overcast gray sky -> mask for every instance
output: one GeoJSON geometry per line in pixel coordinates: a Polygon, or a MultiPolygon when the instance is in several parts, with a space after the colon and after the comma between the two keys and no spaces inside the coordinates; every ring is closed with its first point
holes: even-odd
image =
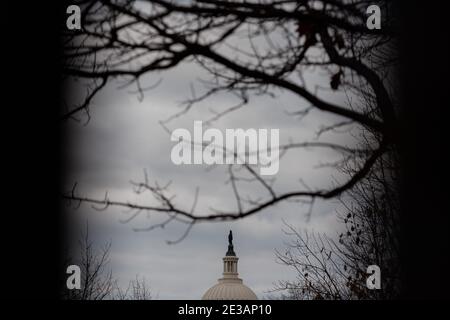
{"type": "MultiPolygon", "coordinates": [[[[274,249],[284,249],[283,220],[301,229],[306,228],[335,237],[341,227],[336,219],[337,200],[316,202],[310,220],[306,219],[309,206],[296,203],[283,203],[269,208],[251,217],[233,222],[201,223],[195,225],[186,239],[175,245],[166,245],[166,240],[178,239],[186,226],[175,222],[165,228],[144,232],[132,231],[136,227],[144,227],[159,221],[164,217],[158,214],[142,215],[126,224],[119,222],[129,216],[124,210],[112,207],[105,211],[97,211],[84,204],[78,210],[66,209],[70,216],[90,219],[92,237],[99,246],[111,239],[111,265],[114,275],[124,286],[137,275],[144,277],[151,287],[154,296],[160,299],[199,299],[208,288],[215,284],[222,271],[222,258],[226,252],[228,229],[234,232],[235,251],[239,257],[239,272],[245,283],[262,299],[277,281],[295,279],[295,272],[276,262],[274,249]]],[[[162,75],[154,74],[144,77],[141,82],[144,87],[162,78],[161,85],[145,93],[144,101],[138,101],[138,94],[131,92],[134,88],[118,89],[120,83],[112,82],[96,96],[91,105],[91,121],[86,125],[74,121],[65,124],[70,135],[63,145],[67,163],[67,190],[77,181],[77,194],[102,199],[106,190],[110,198],[146,204],[152,204],[151,194],[135,195],[129,180],[140,181],[143,177],[143,169],[147,170],[150,181],[166,182],[172,181],[171,191],[177,195],[175,202],[188,208],[192,202],[196,187],[200,189],[198,210],[205,213],[211,206],[222,209],[236,209],[230,186],[225,184],[227,168],[223,165],[207,171],[207,165],[173,165],[170,159],[170,152],[174,144],[158,122],[180,110],[180,101],[190,97],[190,83],[200,90],[202,86],[196,81],[203,73],[191,64],[185,64],[162,75]]],[[[277,98],[253,97],[247,106],[230,114],[212,125],[217,128],[273,128],[280,129],[280,142],[313,140],[320,125],[329,124],[339,119],[315,110],[302,120],[288,114],[308,106],[304,101],[290,94],[279,92],[277,98]]],[[[328,187],[341,179],[340,174],[328,168],[317,168],[320,164],[339,159],[339,155],[329,150],[308,149],[288,153],[281,161],[274,188],[280,192],[295,189],[303,189],[300,178],[311,188],[328,187]]],[[[192,132],[194,120],[206,120],[212,116],[211,110],[220,111],[238,102],[232,95],[219,95],[198,105],[187,114],[168,124],[169,129],[185,128],[192,132]]],[[[348,144],[352,141],[349,133],[324,136],[323,141],[338,141],[348,144]]],[[[265,196],[264,191],[250,184],[242,189],[244,194],[265,196]]],[[[310,83],[328,81],[315,74],[310,83]]],[[[343,96],[330,96],[336,102],[343,101],[343,96]]]]}

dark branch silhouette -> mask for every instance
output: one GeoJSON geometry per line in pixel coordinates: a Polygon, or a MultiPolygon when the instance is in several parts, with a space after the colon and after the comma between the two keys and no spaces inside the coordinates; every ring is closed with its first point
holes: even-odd
{"type": "MultiPolygon", "coordinates": [[[[370,173],[377,160],[388,150],[396,147],[399,128],[389,75],[396,64],[395,35],[394,21],[388,16],[384,16],[382,30],[366,28],[366,1],[323,0],[314,2],[306,1],[238,1],[202,0],[179,3],[167,0],[147,1],[74,1],[82,7],[83,28],[79,33],[65,33],[64,74],[67,79],[77,79],[91,88],[84,102],[64,113],[61,119],[68,119],[87,109],[95,96],[108,82],[118,79],[125,81],[125,86],[135,86],[140,95],[144,90],[140,83],[141,76],[174,68],[183,63],[193,63],[202,68],[210,78],[204,81],[204,90],[186,101],[184,110],[161,122],[164,126],[176,118],[185,114],[197,103],[223,93],[233,93],[241,101],[222,112],[214,112],[211,122],[247,105],[254,95],[272,96],[279,92],[289,92],[298,97],[298,110],[295,114],[304,120],[312,110],[335,115],[340,120],[333,124],[324,124],[317,137],[348,127],[360,129],[371,142],[363,150],[321,141],[297,143],[293,142],[280,148],[282,154],[292,149],[326,147],[343,154],[343,159],[336,167],[352,163],[353,169],[346,181],[325,189],[313,190],[309,188],[280,192],[274,189],[272,179],[260,176],[251,165],[230,165],[228,169],[229,183],[235,196],[236,208],[225,211],[212,208],[210,212],[197,212],[198,189],[190,207],[176,204],[168,187],[149,183],[147,175],[144,182],[133,184],[137,193],[149,192],[157,201],[157,205],[151,206],[108,199],[97,199],[77,194],[74,189],[62,196],[76,205],[85,202],[105,208],[114,206],[127,208],[135,212],[126,222],[144,212],[168,214],[168,219],[153,227],[163,227],[172,220],[187,224],[185,237],[195,222],[239,219],[253,215],[280,202],[292,199],[308,199],[312,205],[315,199],[331,199],[351,190],[370,173]],[[257,184],[267,191],[266,198],[246,199],[239,189],[243,181],[257,184]],[[325,88],[313,87],[303,76],[315,69],[327,75],[330,80],[325,88]],[[347,103],[337,104],[325,94],[341,92],[350,97],[347,103]]],[[[389,6],[387,1],[377,1],[386,13],[389,6]]]]}

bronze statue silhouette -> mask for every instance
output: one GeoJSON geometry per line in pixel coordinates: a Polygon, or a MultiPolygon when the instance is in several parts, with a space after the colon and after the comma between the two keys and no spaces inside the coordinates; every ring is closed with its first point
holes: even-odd
{"type": "Polygon", "coordinates": [[[228,256],[233,256],[237,255],[235,254],[232,241],[233,241],[233,237],[231,229],[228,236],[228,242],[229,242],[228,246],[228,250],[226,254],[228,256]]]}

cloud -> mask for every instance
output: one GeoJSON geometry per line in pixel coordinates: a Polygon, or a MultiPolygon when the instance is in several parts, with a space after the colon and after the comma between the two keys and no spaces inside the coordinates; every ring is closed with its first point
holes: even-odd
{"type": "MultiPolygon", "coordinates": [[[[150,232],[135,232],[132,227],[144,227],[161,220],[162,216],[145,214],[125,225],[118,221],[128,215],[120,209],[114,208],[99,212],[84,204],[77,210],[67,209],[67,214],[84,221],[87,216],[91,222],[91,233],[99,246],[108,240],[112,241],[110,266],[123,287],[138,274],[146,279],[159,299],[198,299],[222,274],[222,257],[226,251],[228,229],[233,229],[235,234],[235,249],[240,258],[239,269],[244,282],[262,298],[277,280],[293,279],[296,274],[275,261],[274,250],[284,248],[283,221],[300,228],[308,228],[334,236],[338,227],[335,211],[338,206],[334,201],[316,201],[311,217],[308,221],[309,206],[296,203],[281,203],[251,217],[233,222],[213,223],[202,223],[195,225],[188,237],[179,244],[167,245],[165,240],[174,240],[184,232],[185,225],[174,223],[163,229],[156,229],[150,232]]],[[[199,211],[206,212],[211,205],[223,209],[236,208],[229,184],[225,185],[226,171],[223,166],[208,171],[206,166],[176,166],[170,162],[170,151],[173,144],[159,123],[180,109],[178,102],[191,96],[189,85],[203,74],[190,64],[168,72],[160,86],[146,93],[145,99],[139,103],[136,94],[127,93],[127,89],[117,90],[118,83],[112,83],[94,99],[91,109],[91,120],[87,126],[72,121],[66,128],[68,134],[64,143],[64,153],[66,161],[66,189],[70,189],[75,181],[78,185],[77,192],[102,199],[106,190],[111,198],[149,203],[153,201],[149,194],[135,195],[131,189],[130,180],[137,181],[143,177],[143,169],[147,169],[150,179],[163,183],[171,180],[176,203],[190,208],[196,186],[200,188],[199,211]]],[[[280,128],[281,143],[291,140],[302,141],[314,138],[320,123],[335,121],[332,116],[314,111],[305,122],[287,113],[307,107],[304,101],[288,93],[280,92],[276,98],[262,97],[252,98],[248,106],[230,114],[213,125],[218,128],[280,128]]],[[[319,162],[336,160],[336,155],[325,150],[298,150],[283,157],[275,187],[281,191],[303,188],[299,178],[313,188],[328,187],[333,178],[342,179],[334,170],[313,169],[319,162]]],[[[187,114],[170,123],[170,128],[184,127],[191,130],[194,120],[208,120],[213,114],[211,110],[220,111],[237,102],[232,95],[219,95],[212,100],[202,103],[187,114]]],[[[265,191],[251,184],[241,186],[244,194],[263,196],[265,191]]],[[[154,75],[143,80],[143,86],[156,80],[154,75]]],[[[350,135],[343,141],[351,141],[350,135]]]]}

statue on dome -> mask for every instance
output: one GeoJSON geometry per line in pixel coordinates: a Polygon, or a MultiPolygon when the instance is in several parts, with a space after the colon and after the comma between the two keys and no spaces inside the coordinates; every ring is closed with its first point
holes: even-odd
{"type": "Polygon", "coordinates": [[[228,250],[226,254],[226,256],[236,256],[235,251],[234,253],[233,242],[232,244],[233,238],[232,231],[230,230],[228,237],[228,242],[229,242],[228,246],[228,250]]]}

